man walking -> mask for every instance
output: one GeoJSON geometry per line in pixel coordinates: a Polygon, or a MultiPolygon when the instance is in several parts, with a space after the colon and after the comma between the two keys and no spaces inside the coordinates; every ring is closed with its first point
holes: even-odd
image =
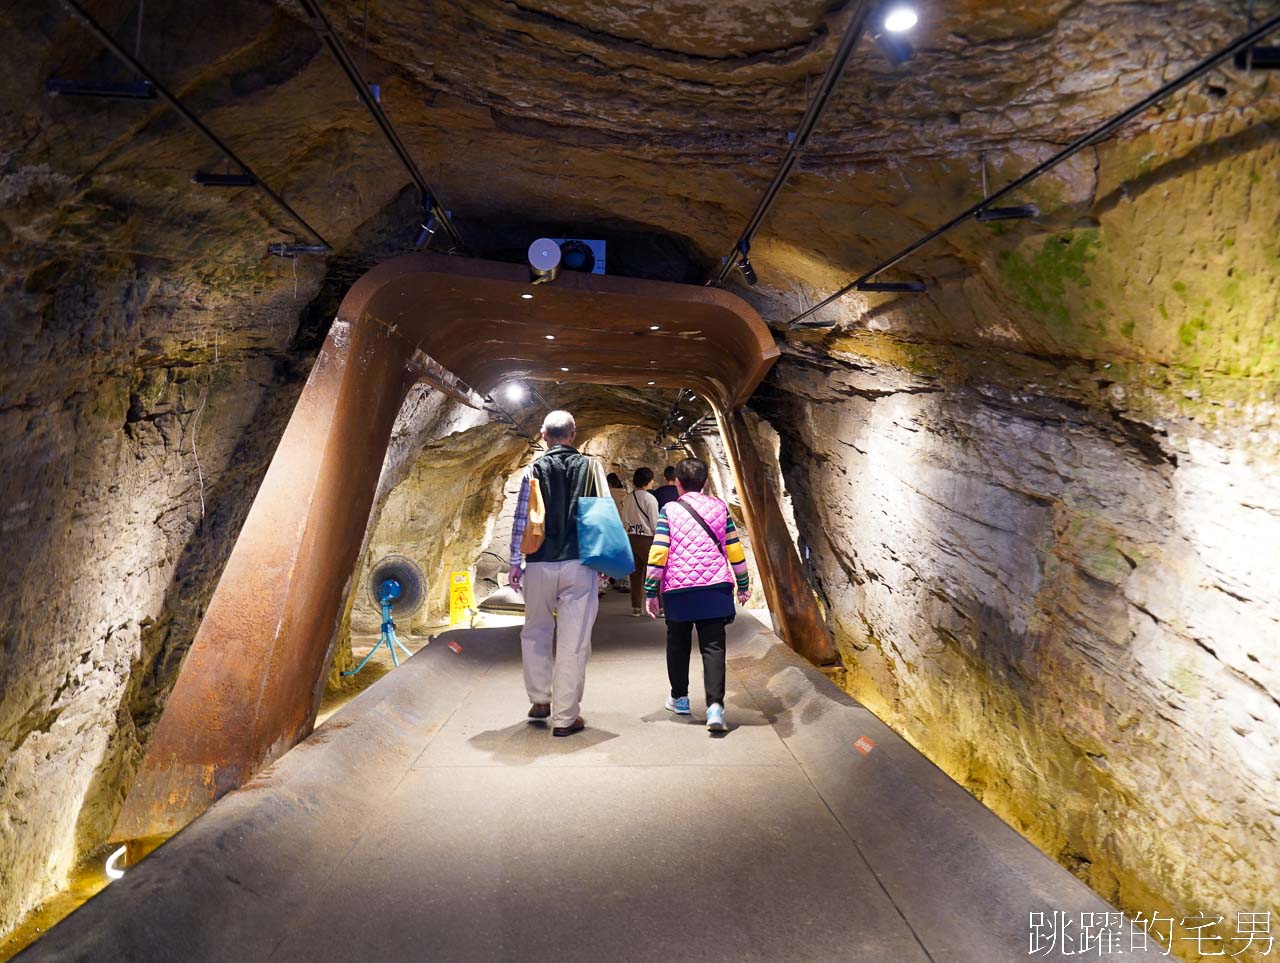
{"type": "Polygon", "coordinates": [[[601,463],[583,456],[573,447],[577,423],[568,411],[552,411],[544,421],[541,434],[549,449],[529,467],[522,480],[512,531],[509,583],[525,596],[525,622],[521,634],[524,679],[531,706],[528,715],[530,719],[552,719],[554,737],[567,736],[584,729],[585,723],[579,714],[593,627],[598,608],[598,573],[579,562],[577,527],[577,500],[591,471],[596,475],[596,492],[609,490],[601,463]],[[541,545],[525,557],[520,548],[528,522],[531,486],[536,484],[545,512],[545,534],[541,545]]]}

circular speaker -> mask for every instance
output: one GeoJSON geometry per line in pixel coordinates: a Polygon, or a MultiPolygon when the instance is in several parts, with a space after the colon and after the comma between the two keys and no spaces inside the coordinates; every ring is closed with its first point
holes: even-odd
{"type": "Polygon", "coordinates": [[[594,270],[595,262],[595,255],[590,246],[581,241],[571,239],[564,242],[560,246],[562,266],[567,270],[590,273],[594,270]]]}

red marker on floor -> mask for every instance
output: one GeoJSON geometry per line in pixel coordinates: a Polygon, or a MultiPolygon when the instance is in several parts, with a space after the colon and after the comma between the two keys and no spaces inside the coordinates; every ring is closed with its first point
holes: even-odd
{"type": "Polygon", "coordinates": [[[460,654],[464,648],[456,640],[448,642],[448,647],[453,651],[460,654]]]}
{"type": "Polygon", "coordinates": [[[868,755],[874,749],[875,745],[873,740],[865,736],[861,736],[855,741],[853,745],[856,750],[863,755],[868,755]]]}

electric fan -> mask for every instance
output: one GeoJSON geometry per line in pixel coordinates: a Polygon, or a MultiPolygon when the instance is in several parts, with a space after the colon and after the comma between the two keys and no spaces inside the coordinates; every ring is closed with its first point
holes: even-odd
{"type": "Polygon", "coordinates": [[[397,647],[407,656],[413,655],[396,636],[393,614],[406,619],[420,609],[425,599],[425,577],[420,567],[410,559],[401,555],[388,555],[374,565],[369,575],[368,588],[371,600],[380,607],[382,616],[380,640],[354,669],[342,673],[343,676],[352,676],[360,672],[381,646],[386,645],[391,654],[395,667],[399,666],[397,647]]]}

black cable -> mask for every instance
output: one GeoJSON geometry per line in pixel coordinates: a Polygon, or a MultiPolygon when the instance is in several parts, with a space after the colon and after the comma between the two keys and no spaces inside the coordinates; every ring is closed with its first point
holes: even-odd
{"type": "Polygon", "coordinates": [[[940,236],[967,221],[979,212],[1060,164],[1081,150],[1104,138],[1175,91],[1197,79],[1240,50],[1250,47],[1280,27],[1280,14],[1276,14],[1201,61],[1193,67],[1075,141],[1033,169],[921,237],[828,297],[792,318],[787,325],[793,325],[833,302],[897,264],[940,236]]]}
{"type": "Polygon", "coordinates": [[[783,188],[807,143],[813,130],[829,102],[831,95],[862,35],[873,3],[869,0],[863,0],[858,6],[822,79],[817,88],[772,180],[736,242],[731,253],[724,261],[714,280],[715,285],[722,285],[736,264],[739,257],[745,256],[763,220],[783,188]]]}
{"type": "Polygon", "coordinates": [[[369,112],[421,193],[424,205],[443,227],[457,248],[466,250],[465,242],[432,188],[427,182],[376,99],[371,94],[368,83],[343,42],[315,0],[299,0],[299,5],[354,87],[361,101],[369,112]]]}
{"type": "Polygon", "coordinates": [[[332,249],[327,241],[313,228],[281,197],[272,190],[222,141],[170,92],[162,84],[138,59],[124,48],[75,0],[62,0],[64,5],[114,54],[139,75],[152,84],[157,94],[162,98],[185,120],[229,160],[253,179],[256,187],[286,213],[313,238],[327,250],[332,249]]]}

